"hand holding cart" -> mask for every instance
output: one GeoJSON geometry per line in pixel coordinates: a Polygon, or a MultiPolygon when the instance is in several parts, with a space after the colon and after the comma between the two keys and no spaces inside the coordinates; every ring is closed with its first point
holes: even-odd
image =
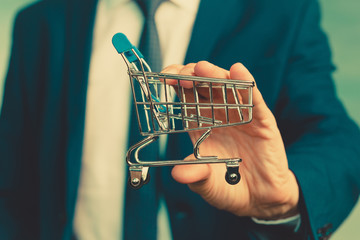
{"type": "Polygon", "coordinates": [[[139,50],[130,43],[125,35],[117,32],[113,37],[112,41],[115,48],[123,58],[128,68],[133,97],[140,133],[147,138],[130,147],[126,155],[126,159],[130,172],[129,184],[137,189],[149,180],[148,172],[149,167],[170,166],[185,164],[196,164],[225,163],[227,170],[225,176],[226,181],[230,184],[236,184],[240,181],[239,166],[240,158],[234,158],[220,159],[216,156],[201,156],[199,152],[200,144],[210,135],[212,128],[226,127],[249,123],[252,119],[252,89],[254,85],[253,81],[210,78],[182,75],[151,72],[151,68],[146,62],[139,50]],[[186,132],[191,131],[204,131],[196,142],[193,149],[196,160],[192,161],[176,160],[155,161],[139,159],[139,151],[148,145],[157,140],[159,135],[186,132]]]}

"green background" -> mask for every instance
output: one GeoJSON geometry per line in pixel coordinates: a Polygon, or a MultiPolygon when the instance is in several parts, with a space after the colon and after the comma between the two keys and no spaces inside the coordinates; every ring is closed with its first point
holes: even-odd
{"type": "MultiPolygon", "coordinates": [[[[339,97],[343,102],[349,113],[356,122],[360,125],[360,111],[359,107],[360,99],[360,16],[359,12],[360,6],[360,0],[347,0],[343,1],[335,0],[319,0],[322,4],[323,21],[322,24],[329,37],[330,43],[333,50],[333,58],[337,68],[334,77],[337,85],[337,89],[339,97]]],[[[0,24],[1,28],[0,37],[0,104],[1,106],[4,79],[8,65],[9,52],[11,44],[11,35],[14,17],[18,9],[30,3],[34,2],[34,0],[1,0],[0,7],[0,24]]],[[[357,206],[348,218],[334,235],[332,239],[339,240],[356,240],[360,239],[360,205],[359,202],[357,206]]],[[[341,158],[338,163],[341,164],[341,158]]]]}

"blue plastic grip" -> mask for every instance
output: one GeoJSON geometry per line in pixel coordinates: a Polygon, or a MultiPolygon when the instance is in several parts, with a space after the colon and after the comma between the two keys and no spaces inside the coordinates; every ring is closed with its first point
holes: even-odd
{"type": "Polygon", "coordinates": [[[135,54],[131,51],[133,48],[140,58],[143,58],[143,56],[139,50],[134,46],[131,43],[128,39],[125,34],[121,33],[117,33],[113,36],[112,41],[113,45],[119,54],[120,53],[124,53],[129,62],[133,62],[137,60],[135,54]]]}
{"type": "MultiPolygon", "coordinates": [[[[166,106],[164,105],[158,105],[158,106],[157,110],[163,113],[166,113],[166,106]]],[[[156,101],[154,102],[160,102],[160,101],[157,97],[152,94],[151,95],[152,99],[156,101]]]]}

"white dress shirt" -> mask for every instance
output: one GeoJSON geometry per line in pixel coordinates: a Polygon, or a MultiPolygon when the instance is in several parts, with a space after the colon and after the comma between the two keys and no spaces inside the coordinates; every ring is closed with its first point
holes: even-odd
{"type": "MultiPolygon", "coordinates": [[[[126,181],[125,177],[127,169],[125,162],[126,145],[128,141],[130,94],[130,86],[125,63],[113,47],[111,43],[112,36],[118,32],[124,33],[133,44],[137,47],[141,35],[144,19],[142,12],[135,1],[125,0],[99,0],[96,13],[87,95],[84,144],[80,182],[74,220],[74,232],[78,240],[109,240],[122,238],[124,193],[126,181]]],[[[199,3],[199,0],[172,0],[163,2],[159,7],[155,16],[160,42],[164,66],[183,63],[190,38],[199,3]]],[[[166,228],[167,224],[163,217],[167,215],[162,212],[159,222],[160,231],[159,238],[165,232],[170,232],[166,228]]],[[[169,239],[168,235],[163,239],[169,239]]]]}

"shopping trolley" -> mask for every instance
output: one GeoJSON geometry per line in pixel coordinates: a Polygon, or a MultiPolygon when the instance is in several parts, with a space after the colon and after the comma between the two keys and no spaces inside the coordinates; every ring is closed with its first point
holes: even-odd
{"type": "Polygon", "coordinates": [[[170,166],[186,164],[198,164],[225,163],[227,168],[225,178],[228,183],[234,185],[240,181],[239,164],[242,160],[237,158],[220,159],[216,156],[202,156],[199,151],[200,145],[210,134],[213,128],[225,127],[249,123],[252,119],[252,90],[255,82],[249,81],[211,78],[152,72],[150,67],[139,50],[131,44],[125,35],[117,32],[113,37],[112,41],[115,48],[124,60],[128,68],[134,104],[140,132],[145,138],[129,148],[126,158],[130,173],[129,184],[134,188],[139,188],[149,181],[149,167],[170,166]],[[158,139],[159,135],[179,133],[191,131],[204,131],[194,145],[193,150],[196,160],[192,161],[176,160],[167,160],[155,161],[139,159],[139,151],[158,139]]]}

